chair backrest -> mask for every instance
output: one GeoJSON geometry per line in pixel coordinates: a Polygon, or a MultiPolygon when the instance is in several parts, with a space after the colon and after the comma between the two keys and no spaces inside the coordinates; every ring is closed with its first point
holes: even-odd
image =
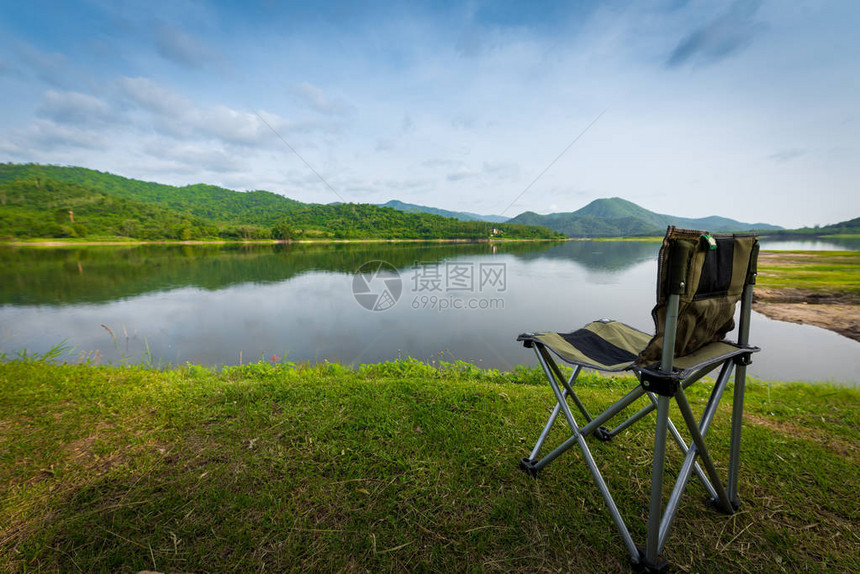
{"type": "Polygon", "coordinates": [[[657,302],[652,312],[656,333],[636,362],[643,366],[661,360],[669,297],[673,294],[679,295],[679,303],[674,356],[679,357],[693,352],[709,343],[722,340],[734,327],[734,315],[745,286],[755,284],[758,244],[755,234],[712,234],[702,231],[680,229],[670,226],[663,241],[658,260],[657,302]]]}

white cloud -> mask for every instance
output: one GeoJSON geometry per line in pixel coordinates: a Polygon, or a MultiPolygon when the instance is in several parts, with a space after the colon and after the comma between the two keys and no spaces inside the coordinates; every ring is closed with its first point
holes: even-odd
{"type": "Polygon", "coordinates": [[[379,152],[387,152],[391,151],[395,149],[395,144],[391,139],[385,138],[379,138],[376,145],[375,150],[379,152]]]}
{"type": "MultiPolygon", "coordinates": [[[[260,145],[269,137],[270,131],[256,114],[250,112],[235,110],[222,105],[195,110],[187,120],[199,134],[220,140],[228,144],[249,146],[260,145]]],[[[274,116],[270,122],[283,127],[285,123],[281,118],[274,116]]]]}
{"type": "Polygon", "coordinates": [[[171,161],[178,165],[188,166],[193,170],[204,170],[216,173],[228,173],[240,171],[247,167],[240,154],[231,153],[222,148],[215,148],[208,144],[199,144],[173,141],[162,138],[157,138],[144,144],[141,150],[153,157],[171,161]]]}
{"type": "Polygon", "coordinates": [[[37,153],[43,158],[45,153],[68,148],[82,148],[88,150],[95,150],[103,148],[107,145],[108,139],[102,130],[85,128],[75,125],[60,124],[52,120],[37,119],[26,129],[13,131],[10,137],[6,140],[4,145],[7,149],[18,150],[19,154],[24,152],[37,153]]]}
{"type": "MultiPolygon", "coordinates": [[[[452,162],[458,166],[454,171],[447,173],[446,179],[451,182],[479,179],[484,183],[488,183],[492,180],[514,178],[518,176],[518,169],[516,165],[500,161],[494,161],[484,161],[480,169],[474,169],[458,162],[452,162]]],[[[440,165],[438,161],[432,162],[425,162],[425,165],[436,167],[440,165]]]]}
{"type": "Polygon", "coordinates": [[[408,115],[406,115],[402,118],[400,130],[402,134],[408,134],[412,133],[415,129],[415,125],[413,119],[408,115]]]}
{"type": "Polygon", "coordinates": [[[88,125],[101,124],[114,121],[116,116],[107,103],[96,97],[86,94],[70,91],[59,92],[54,90],[50,90],[45,93],[42,101],[37,110],[37,114],[62,124],[71,124],[88,125]]]}
{"type": "Polygon", "coordinates": [[[197,105],[188,98],[149,78],[122,78],[119,82],[121,91],[133,105],[148,115],[138,121],[146,122],[159,133],[179,138],[203,138],[212,139],[227,145],[242,147],[262,147],[279,146],[278,136],[287,139],[298,133],[336,133],[343,128],[338,121],[323,119],[289,120],[276,113],[264,110],[254,111],[236,109],[222,104],[209,106],[197,105]]]}
{"type": "Polygon", "coordinates": [[[789,149],[784,149],[770,155],[770,159],[771,159],[781,162],[791,161],[804,155],[808,152],[805,149],[791,148],[789,149]]]}
{"type": "Polygon", "coordinates": [[[295,91],[304,102],[314,110],[325,115],[343,115],[353,111],[353,107],[343,99],[339,98],[331,98],[325,95],[322,89],[307,82],[302,82],[295,87],[295,91]]]}
{"type": "Polygon", "coordinates": [[[459,181],[467,179],[471,179],[479,176],[479,172],[477,172],[467,167],[463,166],[454,171],[447,174],[446,179],[452,182],[459,181]]]}
{"type": "Polygon", "coordinates": [[[188,99],[169,89],[152,79],[143,77],[123,77],[118,80],[118,85],[123,94],[129,98],[132,102],[153,113],[170,118],[177,118],[190,112],[193,106],[188,99]]]}
{"type": "Polygon", "coordinates": [[[678,66],[691,61],[706,63],[716,62],[744,49],[753,42],[754,38],[767,29],[763,23],[753,19],[761,6],[761,0],[736,0],[728,11],[683,38],[669,56],[666,65],[670,67],[678,66]]]}
{"type": "Polygon", "coordinates": [[[19,43],[17,47],[18,67],[24,75],[30,75],[52,86],[59,87],[65,87],[71,83],[72,65],[64,54],[57,52],[49,52],[43,51],[28,43],[19,43]]]}
{"type": "Polygon", "coordinates": [[[159,22],[155,27],[155,42],[159,54],[168,59],[183,66],[191,68],[199,68],[211,63],[217,59],[215,52],[206,47],[202,42],[183,31],[165,22],[159,22]]]}

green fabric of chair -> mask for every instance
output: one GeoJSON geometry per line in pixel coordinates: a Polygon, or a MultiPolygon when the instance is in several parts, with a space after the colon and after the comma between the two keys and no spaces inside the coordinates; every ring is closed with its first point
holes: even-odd
{"type": "Polygon", "coordinates": [[[666,564],[661,554],[690,476],[695,472],[716,508],[731,515],[740,504],[737,489],[746,366],[759,348],[749,344],[749,325],[759,243],[754,234],[717,234],[669,227],[658,255],[657,302],[652,311],[656,333],[650,335],[618,321],[600,320],[568,333],[540,332],[522,334],[516,339],[534,350],[555,395],[556,404],[530,455],[521,460],[521,468],[534,476],[576,443],[580,449],[634,565],[649,571],[660,571],[666,564]],[[644,548],[635,544],[587,444],[586,436],[608,441],[656,410],[656,419],[647,538],[644,548]],[[591,415],[573,388],[582,368],[614,372],[631,371],[640,383],[596,417],[591,415]],[[734,387],[727,487],[717,472],[704,439],[733,371],[734,387]],[[663,507],[666,441],[670,434],[685,456],[672,493],[663,507]],[[718,368],[711,394],[698,422],[683,391],[718,368]],[[550,431],[561,413],[572,435],[544,457],[538,458],[550,431]],[[641,398],[648,399],[644,407],[612,429],[603,425],[641,398]],[[689,439],[684,439],[668,416],[670,400],[674,399],[683,418],[689,439]],[[741,302],[736,341],[725,339],[735,328],[734,315],[741,302]],[[565,376],[554,358],[574,366],[571,376],[565,376]],[[571,400],[586,422],[578,423],[567,400],[571,400]]]}

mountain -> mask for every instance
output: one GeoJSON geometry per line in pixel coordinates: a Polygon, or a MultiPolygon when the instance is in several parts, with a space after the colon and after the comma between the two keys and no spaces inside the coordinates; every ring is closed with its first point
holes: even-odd
{"type": "Polygon", "coordinates": [[[61,238],[84,237],[125,237],[147,240],[158,240],[168,238],[187,240],[218,235],[218,229],[212,222],[153,203],[140,202],[109,195],[77,184],[44,179],[0,182],[0,238],[61,238]]]}
{"type": "Polygon", "coordinates": [[[579,210],[573,212],[542,215],[531,212],[525,212],[509,220],[510,223],[518,223],[530,225],[544,225],[569,237],[613,237],[636,236],[661,236],[668,225],[696,229],[705,229],[712,232],[723,232],[755,230],[780,230],[780,227],[762,223],[745,223],[722,217],[716,216],[701,218],[685,218],[655,213],[629,201],[617,197],[613,198],[595,200],[579,210]]]}
{"type": "Polygon", "coordinates": [[[829,234],[860,234],[860,217],[853,219],[821,227],[817,231],[829,234]]]}
{"type": "Polygon", "coordinates": [[[75,184],[103,194],[137,202],[153,204],[195,217],[234,224],[273,225],[294,209],[305,204],[268,191],[240,192],[210,185],[197,184],[180,187],[128,178],[113,174],[80,167],[27,164],[0,164],[0,184],[24,180],[38,181],[45,180],[75,184]]]}
{"type": "Polygon", "coordinates": [[[786,230],[779,230],[769,233],[769,235],[788,236],[827,236],[850,235],[860,235],[860,217],[849,220],[824,226],[817,226],[812,228],[806,227],[798,229],[786,230]]]}
{"type": "Polygon", "coordinates": [[[485,239],[492,236],[516,239],[557,237],[549,228],[460,220],[427,213],[407,213],[390,208],[367,204],[320,205],[303,203],[266,191],[240,192],[210,185],[198,184],[180,187],[136,180],[85,168],[27,164],[0,164],[0,238],[121,238],[155,240],[237,239],[241,240],[310,238],[333,239],[373,238],[390,239],[485,239]]]}
{"type": "Polygon", "coordinates": [[[482,215],[469,212],[458,212],[420,205],[406,203],[398,200],[392,200],[384,204],[377,204],[383,207],[388,207],[408,213],[427,213],[449,217],[464,221],[482,221],[496,223],[506,222],[509,218],[503,216],[493,215],[482,215]]]}

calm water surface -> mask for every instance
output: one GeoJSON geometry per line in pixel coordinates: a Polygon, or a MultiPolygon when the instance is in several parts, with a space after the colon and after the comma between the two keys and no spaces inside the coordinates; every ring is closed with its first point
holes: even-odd
{"type": "MultiPolygon", "coordinates": [[[[300,245],[244,247],[178,246],[0,249],[0,353],[44,352],[62,341],[77,348],[73,357],[86,356],[105,362],[139,361],[148,354],[158,363],[221,365],[287,356],[287,361],[369,363],[409,356],[424,360],[465,360],[482,366],[508,369],[518,364],[535,364],[533,353],[513,341],[519,332],[542,330],[571,331],[596,318],[613,318],[649,332],[654,330],[650,314],[655,295],[657,243],[575,241],[559,244],[419,244],[300,245]],[[397,270],[390,273],[355,275],[365,262],[384,261],[397,270]],[[353,294],[365,290],[363,302],[385,310],[367,310],[353,294]]],[[[860,381],[860,343],[816,327],[773,321],[754,313],[751,340],[765,350],[755,356],[749,373],[765,380],[824,380],[855,385],[860,381]]],[[[764,242],[764,249],[859,249],[855,243],[764,242]]]]}

